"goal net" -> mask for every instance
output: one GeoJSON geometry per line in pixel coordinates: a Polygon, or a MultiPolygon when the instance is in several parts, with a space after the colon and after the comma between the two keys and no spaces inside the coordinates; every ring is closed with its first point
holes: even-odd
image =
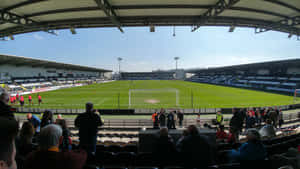
{"type": "Polygon", "coordinates": [[[294,94],[294,102],[300,102],[300,89],[295,89],[294,94]]]}
{"type": "Polygon", "coordinates": [[[128,94],[129,96],[129,107],[137,107],[150,105],[154,106],[153,105],[164,107],[170,107],[179,106],[179,91],[176,89],[171,88],[169,89],[131,89],[128,94]]]}

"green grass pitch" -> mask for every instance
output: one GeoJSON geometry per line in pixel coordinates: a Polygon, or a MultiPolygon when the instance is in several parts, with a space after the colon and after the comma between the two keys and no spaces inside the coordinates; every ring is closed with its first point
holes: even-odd
{"type": "Polygon", "coordinates": [[[117,81],[106,83],[64,89],[40,93],[43,99],[43,104],[40,106],[37,105],[37,94],[32,94],[34,106],[28,106],[28,100],[26,95],[25,98],[25,107],[55,108],[59,109],[68,108],[84,108],[84,104],[89,101],[94,103],[95,108],[112,109],[119,108],[123,109],[132,108],[202,108],[220,108],[243,107],[272,106],[293,104],[293,98],[294,97],[264,92],[242,89],[197,83],[183,81],[148,80],[144,81],[117,81]],[[131,89],[131,105],[129,105],[129,92],[131,89]],[[177,102],[176,99],[176,90],[177,92],[177,102]]]}

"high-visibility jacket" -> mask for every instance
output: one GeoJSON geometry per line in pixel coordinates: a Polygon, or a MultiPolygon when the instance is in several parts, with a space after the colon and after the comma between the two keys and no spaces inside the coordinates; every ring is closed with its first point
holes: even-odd
{"type": "Polygon", "coordinates": [[[218,123],[222,123],[223,119],[223,115],[221,114],[217,114],[216,117],[216,119],[218,123]]]}
{"type": "Polygon", "coordinates": [[[152,114],[152,121],[155,122],[156,120],[157,113],[153,113],[155,114],[152,114]]]}

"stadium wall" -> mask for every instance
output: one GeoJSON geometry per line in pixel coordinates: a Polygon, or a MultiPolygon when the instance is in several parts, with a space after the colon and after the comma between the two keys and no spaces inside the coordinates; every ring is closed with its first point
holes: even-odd
{"type": "Polygon", "coordinates": [[[47,68],[41,67],[23,66],[19,66],[6,64],[4,65],[0,65],[0,80],[10,80],[16,78],[33,78],[46,77],[44,78],[53,77],[81,77],[100,77],[100,78],[104,76],[104,74],[99,72],[94,72],[84,71],[65,69],[47,68]]]}

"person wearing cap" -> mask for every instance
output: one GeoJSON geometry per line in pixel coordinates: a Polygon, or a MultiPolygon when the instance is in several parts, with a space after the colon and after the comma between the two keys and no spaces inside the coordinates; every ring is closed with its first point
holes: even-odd
{"type": "Polygon", "coordinates": [[[238,162],[257,161],[261,161],[266,159],[267,157],[267,153],[266,149],[262,143],[261,141],[259,132],[255,129],[251,128],[246,131],[246,134],[247,142],[243,143],[238,150],[231,150],[233,151],[229,152],[229,156],[230,162],[238,162]]]}
{"type": "Polygon", "coordinates": [[[15,118],[12,110],[10,106],[8,105],[9,101],[9,95],[5,89],[1,87],[0,88],[0,117],[13,118],[13,119],[15,118]]]}

